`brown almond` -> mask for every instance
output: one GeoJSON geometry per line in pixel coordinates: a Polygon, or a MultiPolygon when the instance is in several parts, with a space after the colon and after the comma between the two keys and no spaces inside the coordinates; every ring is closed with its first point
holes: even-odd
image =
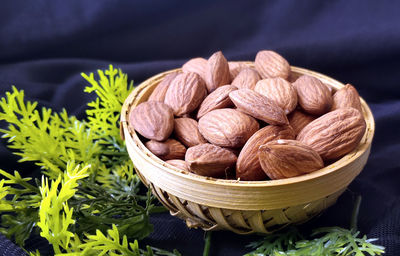
{"type": "Polygon", "coordinates": [[[238,74],[232,82],[231,84],[234,86],[235,86],[240,89],[246,88],[249,89],[253,89],[257,82],[261,79],[257,71],[251,68],[245,68],[238,74]]]}
{"type": "Polygon", "coordinates": [[[286,80],[289,76],[290,70],[290,66],[286,59],[277,53],[273,51],[264,50],[258,52],[255,59],[255,65],[256,69],[262,78],[271,78],[280,77],[286,80]]]}
{"type": "Polygon", "coordinates": [[[205,139],[214,144],[223,147],[230,147],[237,148],[243,146],[246,142],[259,128],[259,124],[254,118],[234,109],[219,109],[206,113],[199,121],[199,130],[205,139]]]}
{"type": "Polygon", "coordinates": [[[264,96],[252,90],[248,89],[240,89],[230,93],[229,96],[232,101],[239,110],[255,118],[266,122],[270,124],[279,125],[283,125],[288,124],[287,118],[284,112],[274,101],[270,100],[264,96]]]}
{"type": "Polygon", "coordinates": [[[362,113],[362,109],[360,99],[360,97],[355,87],[350,84],[347,84],[346,86],[342,88],[335,92],[333,96],[333,101],[332,110],[337,110],[335,109],[350,107],[354,108],[358,110],[362,113]]]}
{"type": "Polygon", "coordinates": [[[297,137],[297,140],[307,145],[308,145],[320,154],[323,160],[331,160],[338,159],[356,148],[362,138],[366,128],[366,124],[360,112],[353,108],[340,108],[324,115],[316,119],[303,128],[297,137]]]}
{"type": "Polygon", "coordinates": [[[193,58],[186,62],[182,67],[182,71],[185,73],[197,73],[204,81],[205,77],[205,72],[207,64],[207,60],[203,58],[199,57],[195,58],[193,58]]]}
{"type": "Polygon", "coordinates": [[[185,153],[186,153],[186,149],[184,145],[182,145],[179,141],[172,139],[168,139],[167,141],[161,142],[153,140],[151,140],[145,143],[145,146],[154,154],[163,160],[180,159],[184,159],[185,153]]]}
{"type": "Polygon", "coordinates": [[[174,133],[176,138],[185,145],[185,146],[190,147],[200,144],[206,143],[207,142],[201,134],[198,129],[198,123],[196,120],[189,118],[178,118],[174,120],[174,133]]]}
{"type": "Polygon", "coordinates": [[[223,55],[221,51],[219,51],[215,53],[208,59],[205,74],[205,80],[208,92],[210,93],[220,86],[229,84],[231,80],[230,79],[229,65],[226,59],[223,55]]]}
{"type": "Polygon", "coordinates": [[[233,61],[229,61],[228,63],[230,72],[231,81],[233,81],[236,76],[244,69],[249,68],[250,66],[242,62],[233,61]]]}
{"type": "Polygon", "coordinates": [[[281,179],[293,177],[312,172],[320,169],[324,167],[323,161],[317,152],[310,147],[296,140],[275,140],[277,141],[272,141],[260,146],[258,153],[260,164],[265,173],[272,179],[281,179]]]}
{"type": "Polygon", "coordinates": [[[200,175],[212,177],[217,177],[215,178],[226,176],[229,169],[235,165],[237,158],[235,154],[226,149],[222,148],[218,146],[207,143],[208,144],[202,144],[192,147],[188,149],[185,156],[185,160],[188,164],[190,170],[195,173],[200,175]]]}
{"type": "Polygon", "coordinates": [[[288,118],[290,126],[292,127],[294,131],[296,136],[298,135],[303,128],[311,122],[316,119],[316,117],[305,113],[300,110],[294,110],[289,116],[288,114],[288,118]]]}
{"type": "Polygon", "coordinates": [[[219,87],[214,91],[207,96],[201,104],[198,111],[197,116],[198,119],[205,115],[207,113],[211,111],[216,109],[227,108],[233,106],[233,104],[230,98],[229,97],[229,93],[235,90],[237,90],[237,87],[230,85],[226,85],[219,87]]]}
{"type": "Polygon", "coordinates": [[[188,171],[189,171],[189,169],[188,165],[184,160],[176,159],[171,159],[173,160],[168,160],[165,162],[181,170],[188,171]]]}
{"type": "Polygon", "coordinates": [[[303,75],[294,82],[293,85],[296,88],[298,96],[298,102],[302,109],[306,112],[313,115],[321,115],[327,113],[331,109],[333,101],[332,99],[331,92],[328,87],[318,79],[314,77],[306,75],[303,75]]]}
{"type": "Polygon", "coordinates": [[[165,103],[171,107],[173,111],[174,115],[179,116],[190,113],[198,107],[205,97],[207,93],[206,88],[204,82],[198,74],[194,73],[182,73],[177,76],[172,82],[169,87],[166,93],[165,99],[165,103]]]}
{"type": "Polygon", "coordinates": [[[236,167],[236,178],[243,180],[263,180],[267,177],[265,173],[262,169],[258,157],[258,148],[262,145],[270,141],[280,139],[294,139],[295,137],[293,129],[289,126],[279,126],[269,125],[259,130],[251,136],[244,146],[240,152],[237,162],[236,167]]]}
{"type": "Polygon", "coordinates": [[[172,133],[174,126],[173,110],[167,105],[161,102],[153,101],[150,102],[144,102],[140,104],[136,107],[131,110],[129,114],[129,126],[135,130],[144,137],[148,139],[153,139],[159,141],[166,140],[172,133]]]}
{"type": "Polygon", "coordinates": [[[254,90],[263,95],[269,99],[272,100],[280,107],[284,110],[285,114],[289,114],[291,112],[296,108],[297,104],[297,94],[296,90],[292,85],[292,84],[287,81],[283,79],[278,77],[279,78],[270,78],[261,80],[256,83],[254,90]]]}
{"type": "Polygon", "coordinates": [[[179,73],[180,72],[174,72],[165,76],[162,81],[158,84],[150,96],[148,100],[149,101],[157,101],[164,102],[165,96],[170,84],[172,84],[171,83],[179,73]]]}

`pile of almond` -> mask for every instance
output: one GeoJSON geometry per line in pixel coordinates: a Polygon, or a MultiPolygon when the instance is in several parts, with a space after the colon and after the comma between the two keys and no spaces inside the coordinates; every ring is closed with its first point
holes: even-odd
{"type": "Polygon", "coordinates": [[[159,158],[176,167],[201,175],[219,178],[235,178],[241,180],[252,180],[279,179],[297,176],[315,171],[340,158],[357,147],[366,129],[358,93],[352,85],[348,84],[342,89],[335,91],[315,77],[305,75],[296,79],[292,76],[289,63],[276,52],[264,50],[257,53],[254,68],[242,62],[228,62],[221,52],[216,52],[207,60],[203,58],[194,58],[185,63],[180,71],[168,74],[156,87],[147,101],[140,104],[129,112],[129,126],[142,135],[146,147],[159,158]]]}

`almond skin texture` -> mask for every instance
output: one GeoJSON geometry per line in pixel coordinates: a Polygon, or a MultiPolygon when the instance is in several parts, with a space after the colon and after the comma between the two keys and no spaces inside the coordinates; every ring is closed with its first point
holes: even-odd
{"type": "Polygon", "coordinates": [[[198,128],[198,124],[196,120],[189,118],[178,118],[174,120],[174,133],[176,138],[185,145],[185,146],[190,147],[200,144],[206,143],[207,142],[203,137],[199,131],[198,128]]]}
{"type": "Polygon", "coordinates": [[[323,160],[334,160],[341,157],[355,149],[361,140],[366,128],[366,124],[363,117],[359,111],[353,108],[341,108],[328,113],[316,119],[303,128],[297,137],[297,140],[309,146],[319,153],[323,160]]]}
{"type": "Polygon", "coordinates": [[[246,64],[242,62],[238,62],[232,61],[233,62],[228,62],[230,73],[231,80],[233,81],[236,76],[244,69],[248,68],[250,67],[246,64]]]}
{"type": "Polygon", "coordinates": [[[160,142],[152,140],[149,141],[145,143],[145,146],[154,154],[163,160],[178,159],[184,159],[184,157],[186,152],[186,148],[178,141],[173,139],[169,139],[164,142],[160,142]]]}
{"type": "Polygon", "coordinates": [[[209,93],[213,91],[220,86],[230,84],[231,79],[230,78],[229,66],[227,61],[225,57],[223,55],[221,51],[215,53],[208,59],[205,74],[205,78],[207,89],[209,93]]]}
{"type": "Polygon", "coordinates": [[[205,97],[207,92],[204,82],[198,74],[194,73],[182,73],[177,76],[172,82],[167,90],[164,102],[172,108],[174,115],[179,116],[190,113],[198,107],[205,97]]]}
{"type": "Polygon", "coordinates": [[[359,95],[355,87],[350,84],[347,84],[346,86],[342,88],[335,92],[333,96],[333,101],[332,110],[337,110],[335,109],[350,107],[354,108],[358,110],[362,113],[362,109],[359,95]]]}
{"type": "Polygon", "coordinates": [[[205,115],[207,113],[213,110],[218,109],[225,108],[233,106],[233,104],[230,98],[229,97],[229,93],[233,91],[237,90],[237,87],[230,85],[226,85],[219,87],[214,91],[207,96],[201,104],[198,111],[197,116],[198,119],[205,115]]]}
{"type": "Polygon", "coordinates": [[[202,144],[192,147],[188,149],[185,156],[185,160],[188,164],[190,171],[200,175],[218,178],[219,177],[224,177],[229,169],[235,165],[237,158],[235,154],[226,149],[222,148],[218,146],[207,143],[208,144],[202,144]]]}
{"type": "Polygon", "coordinates": [[[182,67],[182,71],[185,73],[197,73],[204,81],[205,77],[205,72],[207,64],[207,60],[203,58],[199,57],[195,58],[193,58],[186,62],[182,67]]]}
{"type": "Polygon", "coordinates": [[[171,134],[173,130],[174,126],[173,112],[171,108],[167,105],[161,102],[151,101],[153,102],[144,102],[140,104],[129,112],[129,126],[135,130],[145,138],[160,141],[167,139],[171,134]]]}
{"type": "Polygon", "coordinates": [[[288,124],[287,118],[284,112],[275,102],[270,100],[264,96],[252,90],[248,89],[240,89],[230,93],[229,96],[232,101],[238,109],[240,111],[250,115],[255,118],[266,122],[270,124],[279,125],[283,125],[288,124]]]}
{"type": "Polygon", "coordinates": [[[285,80],[281,78],[268,78],[270,79],[265,79],[258,81],[254,89],[257,92],[263,95],[269,99],[272,100],[280,107],[285,111],[285,114],[289,114],[291,112],[296,108],[298,100],[297,99],[297,94],[296,90],[292,85],[292,84],[285,80]]]}
{"type": "Polygon", "coordinates": [[[238,74],[232,82],[231,84],[234,86],[235,86],[240,89],[246,88],[249,89],[253,89],[258,81],[261,79],[257,71],[251,68],[245,68],[238,74]]]}
{"type": "Polygon", "coordinates": [[[273,51],[264,50],[258,52],[255,59],[255,65],[256,69],[260,75],[263,79],[267,78],[271,78],[280,77],[284,79],[288,79],[290,72],[290,66],[286,59],[277,53],[273,51]]]}
{"type": "Polygon", "coordinates": [[[210,112],[203,116],[199,121],[199,130],[205,139],[214,144],[223,147],[228,147],[237,148],[243,146],[246,142],[259,128],[259,124],[254,118],[234,109],[218,109],[210,112]]]}
{"type": "Polygon", "coordinates": [[[281,179],[293,177],[312,172],[320,169],[324,167],[323,161],[317,152],[308,146],[295,140],[278,140],[269,142],[259,147],[258,157],[262,168],[267,175],[272,179],[281,179]]]}
{"type": "Polygon", "coordinates": [[[303,128],[311,122],[316,119],[316,117],[305,113],[299,110],[295,110],[289,115],[288,116],[289,123],[290,125],[293,129],[296,135],[297,136],[303,128]]]}
{"type": "Polygon", "coordinates": [[[267,177],[266,173],[262,170],[258,157],[258,147],[270,141],[280,139],[294,139],[295,137],[293,129],[289,126],[278,126],[270,125],[261,129],[254,134],[246,143],[242,149],[239,155],[236,166],[236,178],[242,180],[265,180],[267,177]]]}
{"type": "Polygon", "coordinates": [[[171,159],[173,160],[168,160],[165,162],[181,170],[188,171],[189,171],[189,169],[188,165],[184,160],[176,159],[171,159]]]}
{"type": "Polygon", "coordinates": [[[178,72],[174,72],[165,76],[163,80],[159,83],[150,96],[148,100],[149,101],[157,101],[164,102],[165,96],[170,84],[172,84],[171,83],[179,73],[178,72]]]}
{"type": "Polygon", "coordinates": [[[306,112],[313,115],[321,115],[327,113],[331,109],[333,101],[329,88],[318,79],[314,77],[303,75],[294,82],[293,85],[296,88],[298,96],[298,102],[302,109],[306,112]]]}

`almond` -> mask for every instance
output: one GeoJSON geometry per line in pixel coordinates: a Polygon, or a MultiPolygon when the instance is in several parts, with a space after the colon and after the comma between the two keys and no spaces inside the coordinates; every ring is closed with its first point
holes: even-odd
{"type": "Polygon", "coordinates": [[[205,77],[205,72],[207,64],[207,60],[203,58],[199,57],[195,58],[193,58],[186,62],[182,67],[182,71],[185,73],[197,73],[204,81],[205,77]]]}
{"type": "Polygon", "coordinates": [[[242,62],[231,61],[229,62],[228,62],[230,73],[231,80],[235,80],[234,79],[243,69],[249,68],[250,67],[246,64],[242,62]]]}
{"type": "Polygon", "coordinates": [[[299,110],[294,110],[288,117],[289,123],[291,127],[292,127],[294,131],[296,136],[298,135],[303,128],[311,122],[316,119],[316,117],[305,113],[299,110]]]}
{"type": "Polygon", "coordinates": [[[145,146],[154,154],[163,160],[178,159],[184,159],[184,157],[186,152],[186,148],[178,141],[173,139],[169,139],[164,142],[154,141],[156,140],[151,140],[145,143],[145,146]]]}
{"type": "Polygon", "coordinates": [[[281,125],[288,124],[287,118],[284,112],[275,102],[270,100],[264,96],[252,90],[248,89],[240,89],[230,93],[229,96],[232,101],[239,110],[253,117],[266,122],[270,124],[281,125]]]}
{"type": "Polygon", "coordinates": [[[323,161],[317,152],[310,147],[298,141],[292,140],[278,140],[269,142],[259,147],[258,155],[261,166],[265,173],[272,179],[280,179],[293,177],[312,172],[320,169],[324,167],[323,161]]]}
{"type": "Polygon", "coordinates": [[[246,142],[259,128],[258,122],[253,118],[234,109],[218,109],[210,112],[201,117],[199,121],[199,130],[205,139],[214,144],[223,147],[230,147],[237,148],[243,146],[246,142]]]}
{"type": "Polygon", "coordinates": [[[184,160],[176,159],[171,159],[173,160],[168,160],[165,162],[181,170],[188,171],[189,171],[189,169],[188,165],[184,160]]]}
{"type": "Polygon", "coordinates": [[[256,69],[262,78],[271,78],[280,77],[286,80],[289,76],[290,70],[290,66],[286,59],[277,53],[273,51],[264,50],[258,52],[255,59],[255,65],[256,69]]]}
{"type": "Polygon", "coordinates": [[[158,84],[150,96],[148,100],[149,101],[157,101],[164,102],[165,96],[170,84],[172,84],[171,83],[179,73],[178,72],[174,72],[165,76],[162,81],[158,84]]]}
{"type": "Polygon", "coordinates": [[[159,141],[167,139],[171,134],[173,130],[174,126],[173,112],[171,108],[167,105],[161,102],[151,101],[153,102],[144,102],[140,104],[136,107],[131,110],[129,114],[129,126],[135,130],[144,137],[148,139],[153,139],[159,141]]]}
{"type": "Polygon", "coordinates": [[[254,89],[257,92],[263,95],[269,99],[272,100],[280,107],[285,111],[285,114],[289,114],[291,112],[296,108],[297,104],[297,94],[296,90],[292,85],[292,84],[285,80],[281,78],[268,78],[270,79],[265,79],[258,81],[254,89]]]}
{"type": "Polygon", "coordinates": [[[185,146],[190,147],[200,144],[206,143],[207,142],[203,137],[199,131],[198,128],[198,124],[196,120],[189,118],[178,118],[174,120],[174,131],[175,137],[185,145],[185,146]]]}
{"type": "Polygon", "coordinates": [[[227,61],[223,55],[221,51],[215,53],[208,59],[205,74],[205,79],[208,91],[208,92],[212,92],[213,91],[220,86],[229,84],[231,80],[230,79],[230,75],[228,62],[227,61]]]}
{"type": "Polygon", "coordinates": [[[238,74],[232,82],[231,84],[234,86],[235,86],[240,89],[246,88],[251,89],[253,89],[257,82],[261,79],[257,71],[251,68],[245,68],[238,74]]]}
{"type": "Polygon", "coordinates": [[[261,129],[252,135],[246,143],[240,152],[237,162],[236,167],[236,178],[243,180],[262,180],[267,177],[265,173],[262,169],[258,157],[258,149],[261,145],[273,140],[282,139],[294,139],[295,137],[293,129],[289,126],[278,126],[270,125],[261,129]]]}
{"type": "Polygon", "coordinates": [[[360,99],[360,97],[355,87],[350,84],[347,84],[346,86],[342,88],[335,92],[333,96],[333,101],[332,110],[335,110],[341,108],[352,107],[358,110],[362,113],[362,109],[360,99]]]}
{"type": "Polygon", "coordinates": [[[238,89],[234,86],[230,85],[225,85],[220,87],[219,87],[214,91],[207,96],[201,104],[198,111],[197,116],[198,119],[205,115],[207,113],[213,110],[218,109],[225,108],[233,106],[233,104],[230,98],[229,97],[229,93],[238,89]]]}
{"type": "Polygon", "coordinates": [[[170,85],[166,93],[165,99],[165,103],[172,108],[173,112],[176,116],[181,116],[190,113],[198,107],[205,97],[207,92],[206,87],[203,81],[198,74],[194,73],[184,73],[177,75],[170,85]]]}
{"type": "Polygon", "coordinates": [[[303,75],[294,82],[293,85],[296,88],[298,96],[298,102],[304,111],[310,114],[315,115],[321,115],[326,113],[331,110],[333,100],[332,99],[331,92],[327,86],[318,79],[311,76],[303,75]]]}
{"type": "Polygon", "coordinates": [[[202,144],[192,147],[188,149],[185,156],[185,160],[188,164],[190,170],[195,173],[200,175],[212,177],[216,177],[216,178],[225,176],[228,170],[235,165],[237,158],[235,154],[226,149],[222,148],[218,146],[207,143],[208,144],[202,144]]]}
{"type": "Polygon", "coordinates": [[[319,153],[324,160],[331,160],[338,159],[356,148],[362,138],[366,128],[366,124],[360,112],[353,108],[340,108],[324,115],[316,119],[303,128],[297,137],[297,140],[309,146],[319,153]]]}

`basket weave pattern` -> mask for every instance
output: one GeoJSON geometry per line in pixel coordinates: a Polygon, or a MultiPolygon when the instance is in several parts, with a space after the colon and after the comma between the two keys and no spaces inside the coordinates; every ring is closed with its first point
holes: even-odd
{"type": "MultiPolygon", "coordinates": [[[[168,71],[155,76],[145,81],[132,92],[126,100],[121,113],[121,135],[126,141],[128,151],[136,169],[137,174],[143,182],[169,211],[173,215],[185,220],[188,227],[201,228],[205,230],[230,230],[238,234],[263,233],[271,233],[288,225],[302,223],[319,214],[325,209],[334,204],[350,183],[362,170],[368,158],[375,127],[372,114],[367,104],[361,99],[364,115],[367,125],[366,133],[356,149],[334,163],[318,171],[297,177],[282,180],[266,181],[249,181],[223,180],[200,176],[176,168],[165,163],[150,152],[142,143],[134,130],[130,129],[127,122],[130,109],[147,100],[152,91],[165,75],[174,71],[168,71]]],[[[292,67],[292,76],[299,76],[305,74],[314,76],[335,89],[343,87],[342,83],[321,74],[301,68],[292,67]]]]}

